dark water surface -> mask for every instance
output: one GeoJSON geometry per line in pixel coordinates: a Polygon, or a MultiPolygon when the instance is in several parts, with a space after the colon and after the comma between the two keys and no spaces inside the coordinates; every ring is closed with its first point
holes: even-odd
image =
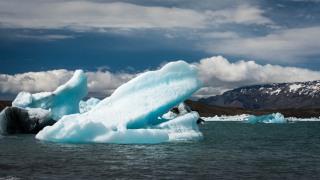
{"type": "Polygon", "coordinates": [[[129,179],[257,179],[320,179],[320,122],[300,122],[289,124],[249,124],[237,122],[208,122],[199,127],[204,134],[205,140],[194,142],[167,143],[152,145],[128,145],[106,144],[69,144],[42,142],[35,139],[33,135],[0,136],[0,179],[129,179]]]}

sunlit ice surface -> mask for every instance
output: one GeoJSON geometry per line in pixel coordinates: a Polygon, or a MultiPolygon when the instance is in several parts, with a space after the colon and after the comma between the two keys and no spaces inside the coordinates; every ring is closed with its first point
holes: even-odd
{"type": "Polygon", "coordinates": [[[80,143],[84,142],[113,143],[129,144],[136,143],[140,143],[144,144],[151,143],[158,143],[172,141],[198,140],[204,138],[196,123],[199,117],[198,113],[194,111],[175,117],[162,116],[181,103],[196,91],[201,88],[202,84],[201,80],[197,77],[198,71],[196,66],[187,63],[182,61],[168,63],[159,70],[146,72],[119,87],[111,96],[106,98],[100,102],[90,110],[82,114],[78,114],[64,115],[55,125],[46,127],[36,135],[36,139],[57,142],[73,142],[80,143]]]}

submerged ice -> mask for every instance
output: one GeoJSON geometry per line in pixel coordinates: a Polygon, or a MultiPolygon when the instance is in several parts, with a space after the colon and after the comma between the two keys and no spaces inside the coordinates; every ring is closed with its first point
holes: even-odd
{"type": "MultiPolygon", "coordinates": [[[[187,111],[178,115],[168,114],[167,112],[181,103],[201,87],[202,83],[197,76],[198,70],[194,65],[190,65],[183,61],[169,63],[159,70],[147,72],[142,74],[118,88],[112,95],[99,102],[98,101],[82,103],[84,107],[91,107],[89,109],[83,109],[84,114],[77,114],[65,115],[56,123],[52,126],[47,126],[35,136],[37,139],[57,142],[91,142],[114,143],[156,143],[179,140],[195,140],[203,138],[202,132],[200,132],[196,123],[199,118],[198,112],[187,111]],[[92,103],[92,107],[88,104],[92,103]]],[[[70,94],[63,97],[68,101],[74,97],[70,94]]],[[[64,103],[58,100],[57,104],[64,103]]],[[[83,81],[80,77],[77,81],[83,81]]]]}

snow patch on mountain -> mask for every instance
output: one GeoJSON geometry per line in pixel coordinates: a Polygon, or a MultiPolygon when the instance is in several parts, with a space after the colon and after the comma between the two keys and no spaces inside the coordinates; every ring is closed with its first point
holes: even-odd
{"type": "Polygon", "coordinates": [[[301,82],[289,83],[276,83],[260,85],[255,85],[242,87],[228,91],[220,95],[206,98],[198,100],[207,104],[220,106],[225,107],[240,107],[250,109],[266,109],[289,108],[320,108],[320,80],[316,81],[301,82]]]}

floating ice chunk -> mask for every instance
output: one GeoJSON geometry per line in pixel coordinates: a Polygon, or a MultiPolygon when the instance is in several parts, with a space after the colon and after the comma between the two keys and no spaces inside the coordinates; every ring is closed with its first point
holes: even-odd
{"type": "Polygon", "coordinates": [[[241,114],[241,115],[225,116],[227,115],[217,116],[217,115],[213,117],[202,117],[202,119],[204,119],[206,121],[243,121],[247,120],[250,115],[246,114],[241,114]]]}
{"type": "Polygon", "coordinates": [[[188,113],[191,112],[190,106],[189,108],[185,103],[180,103],[179,105],[173,108],[168,112],[163,115],[162,118],[167,119],[172,119],[177,117],[188,113]]]}
{"type": "Polygon", "coordinates": [[[86,95],[88,91],[87,82],[87,77],[85,73],[81,70],[77,70],[71,79],[63,85],[59,86],[55,91],[51,92],[44,92],[32,94],[27,92],[20,92],[12,103],[12,107],[29,108],[40,108],[46,110],[51,109],[52,118],[56,120],[60,119],[63,115],[79,113],[79,103],[82,98],[86,95]]]}
{"type": "Polygon", "coordinates": [[[90,110],[100,102],[102,100],[95,98],[92,97],[86,101],[80,101],[79,105],[80,111],[80,113],[84,113],[90,110]]]}
{"type": "Polygon", "coordinates": [[[294,122],[303,121],[301,122],[308,121],[314,121],[312,122],[320,121],[320,117],[316,118],[318,117],[306,118],[302,118],[290,117],[285,119],[287,120],[285,121],[290,122],[294,122]]]}
{"type": "MultiPolygon", "coordinates": [[[[248,122],[249,117],[251,117],[251,123],[261,122],[274,123],[276,122],[273,118],[273,116],[271,116],[270,120],[271,121],[267,120],[270,115],[266,115],[267,117],[268,118],[264,118],[264,121],[260,119],[256,116],[245,114],[241,114],[243,115],[229,116],[217,116],[217,115],[213,117],[201,117],[206,121],[235,121],[244,122],[248,122]]],[[[320,117],[307,118],[303,118],[289,117],[282,119],[282,117],[280,113],[278,113],[280,118],[276,118],[278,119],[277,122],[281,123],[287,122],[285,123],[288,123],[302,121],[320,121],[320,117]]],[[[275,115],[277,115],[276,113],[275,115]]]]}
{"type": "Polygon", "coordinates": [[[197,125],[197,120],[199,119],[199,115],[197,112],[191,111],[193,112],[186,113],[178,116],[169,121],[160,124],[156,127],[163,130],[167,133],[169,137],[169,141],[194,140],[201,139],[203,138],[203,134],[199,131],[199,129],[197,125]]]}
{"type": "Polygon", "coordinates": [[[252,115],[248,117],[246,121],[249,123],[274,123],[279,124],[286,123],[286,121],[284,117],[281,113],[274,113],[272,114],[260,116],[256,116],[252,115]]]}
{"type": "Polygon", "coordinates": [[[110,97],[106,98],[86,113],[63,116],[55,125],[45,128],[37,134],[36,139],[58,142],[92,142],[115,143],[157,143],[169,141],[180,140],[201,139],[203,136],[196,125],[199,115],[195,112],[190,112],[172,119],[160,118],[171,109],[181,103],[196,91],[201,88],[202,83],[197,76],[198,70],[196,66],[190,65],[183,61],[168,63],[168,64],[158,71],[152,71],[144,73],[118,88],[110,97]]]}

